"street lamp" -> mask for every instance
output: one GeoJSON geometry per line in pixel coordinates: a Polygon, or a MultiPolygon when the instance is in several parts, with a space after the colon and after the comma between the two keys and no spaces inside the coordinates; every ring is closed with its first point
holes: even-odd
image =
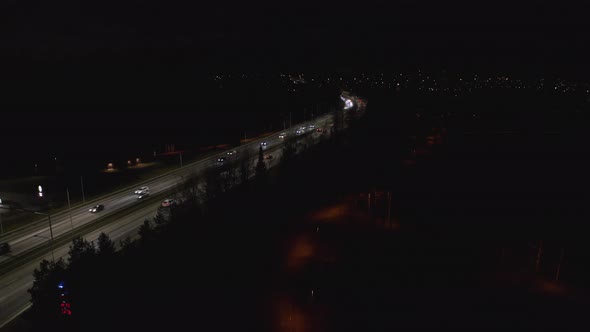
{"type": "Polygon", "coordinates": [[[31,212],[38,215],[46,216],[48,219],[49,226],[51,239],[52,243],[53,241],[53,235],[52,226],[51,217],[49,214],[33,211],[29,211],[22,209],[18,209],[16,210],[21,210],[25,212],[31,212]]]}
{"type": "Polygon", "coordinates": [[[69,192],[69,188],[66,188],[66,192],[68,204],[68,209],[70,217],[71,224],[72,230],[73,232],[74,228],[73,223],[73,219],[71,209],[71,205],[69,192]]]}
{"type": "Polygon", "coordinates": [[[32,211],[20,208],[12,208],[8,206],[2,206],[0,203],[0,208],[3,209],[12,210],[21,212],[25,212],[32,213],[38,215],[46,216],[48,219],[49,226],[50,232],[51,248],[52,252],[52,258],[53,256],[53,239],[54,239],[53,235],[51,217],[50,215],[45,213],[34,211],[32,211]]]}

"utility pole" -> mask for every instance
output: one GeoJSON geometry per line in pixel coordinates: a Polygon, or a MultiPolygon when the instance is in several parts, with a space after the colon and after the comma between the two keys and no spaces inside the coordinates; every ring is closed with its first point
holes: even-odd
{"type": "Polygon", "coordinates": [[[53,235],[52,226],[51,217],[48,213],[47,215],[49,224],[50,232],[51,241],[52,249],[52,256],[53,254],[53,235]]]}
{"type": "Polygon", "coordinates": [[[292,126],[292,116],[291,118],[292,113],[290,111],[289,113],[289,128],[293,127],[292,126]]]}
{"type": "Polygon", "coordinates": [[[83,202],[84,205],[85,203],[84,187],[83,184],[83,178],[84,177],[80,176],[81,184],[81,190],[83,202]]]}
{"type": "Polygon", "coordinates": [[[71,209],[71,205],[69,192],[69,188],[66,188],[67,199],[68,203],[68,207],[70,218],[72,231],[74,230],[72,214],[71,209]]]}
{"type": "MultiPolygon", "coordinates": [[[[54,251],[54,247],[53,240],[54,242],[52,227],[51,216],[48,214],[46,214],[38,212],[33,212],[34,214],[43,215],[47,216],[48,218],[50,233],[50,237],[49,239],[52,257],[52,261],[55,263],[54,251]]],[[[42,236],[37,235],[33,235],[37,237],[42,237],[42,236]]],[[[43,238],[47,238],[45,237],[43,237],[43,238]]],[[[24,211],[26,210],[21,210],[24,211]]]]}
{"type": "Polygon", "coordinates": [[[180,165],[181,169],[183,166],[182,155],[182,151],[180,151],[180,165]]]}

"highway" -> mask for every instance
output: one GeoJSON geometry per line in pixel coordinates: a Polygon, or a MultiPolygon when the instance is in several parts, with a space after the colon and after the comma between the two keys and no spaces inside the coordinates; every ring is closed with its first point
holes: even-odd
{"type": "MultiPolygon", "coordinates": [[[[247,150],[251,157],[253,166],[258,157],[258,152],[261,142],[266,142],[265,154],[271,154],[274,158],[266,162],[269,167],[276,165],[280,157],[283,140],[277,136],[282,133],[295,136],[295,131],[304,126],[308,128],[302,136],[311,135],[316,138],[326,133],[319,133],[314,129],[309,129],[309,124],[314,124],[316,128],[328,129],[332,124],[332,114],[327,114],[310,121],[298,124],[287,130],[278,131],[274,134],[186,165],[175,170],[146,181],[101,197],[85,204],[74,207],[70,211],[64,211],[51,216],[51,227],[55,244],[60,238],[64,238],[81,231],[81,236],[90,241],[96,240],[101,232],[107,233],[116,244],[127,237],[135,238],[139,227],[146,218],[150,219],[155,216],[160,205],[160,201],[149,203],[141,203],[134,191],[141,186],[148,186],[152,196],[169,192],[176,186],[189,177],[201,174],[210,167],[218,167],[217,158],[222,156],[227,157],[227,151],[237,150],[237,158],[247,150]],[[97,227],[88,227],[115,213],[117,217],[110,223],[97,227]],[[97,204],[103,204],[106,209],[97,213],[90,213],[87,209],[97,204]],[[86,233],[86,228],[94,228],[86,233]]],[[[33,283],[33,271],[43,259],[52,260],[52,249],[47,245],[51,236],[48,219],[44,218],[30,225],[6,234],[1,241],[9,243],[12,249],[11,254],[0,256],[0,268],[6,270],[16,261],[27,257],[26,263],[19,265],[0,276],[0,328],[24,311],[30,306],[30,297],[27,291],[33,283]]],[[[70,240],[64,244],[53,246],[53,256],[57,259],[62,257],[66,260],[70,240]]]]}

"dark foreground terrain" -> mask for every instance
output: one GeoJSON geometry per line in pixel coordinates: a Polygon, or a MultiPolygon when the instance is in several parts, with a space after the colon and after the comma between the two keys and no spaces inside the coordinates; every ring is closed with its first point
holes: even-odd
{"type": "Polygon", "coordinates": [[[343,135],[271,174],[267,183],[252,185],[219,199],[202,214],[186,215],[165,234],[146,242],[143,249],[84,269],[72,283],[76,288],[73,323],[78,330],[169,330],[248,331],[382,331],[424,329],[435,330],[588,330],[583,308],[587,307],[587,259],[589,252],[584,243],[588,211],[584,191],[588,184],[585,138],[574,128],[583,118],[556,117],[549,134],[544,127],[514,127],[514,113],[487,119],[487,126],[475,126],[471,116],[443,121],[427,114],[417,121],[412,110],[392,116],[386,112],[385,105],[377,102],[370,107],[367,118],[343,135]],[[391,210],[389,220],[383,194],[368,207],[367,193],[391,192],[391,210]],[[441,134],[431,144],[426,137],[441,134]]]}

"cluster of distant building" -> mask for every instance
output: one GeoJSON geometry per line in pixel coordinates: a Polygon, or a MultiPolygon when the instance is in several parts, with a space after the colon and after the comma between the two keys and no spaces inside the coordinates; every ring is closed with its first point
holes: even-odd
{"type": "Polygon", "coordinates": [[[529,91],[539,91],[557,94],[582,94],[590,97],[590,82],[573,81],[561,78],[543,78],[525,79],[508,75],[449,74],[445,73],[430,73],[418,71],[417,72],[359,73],[336,73],[308,74],[300,73],[292,74],[284,73],[271,75],[257,74],[219,74],[211,76],[214,81],[261,81],[265,84],[280,84],[290,91],[295,91],[302,86],[311,85],[323,86],[328,85],[334,85],[347,89],[363,89],[370,88],[389,89],[395,91],[413,91],[427,93],[453,94],[458,95],[486,89],[505,89],[529,91]]]}

